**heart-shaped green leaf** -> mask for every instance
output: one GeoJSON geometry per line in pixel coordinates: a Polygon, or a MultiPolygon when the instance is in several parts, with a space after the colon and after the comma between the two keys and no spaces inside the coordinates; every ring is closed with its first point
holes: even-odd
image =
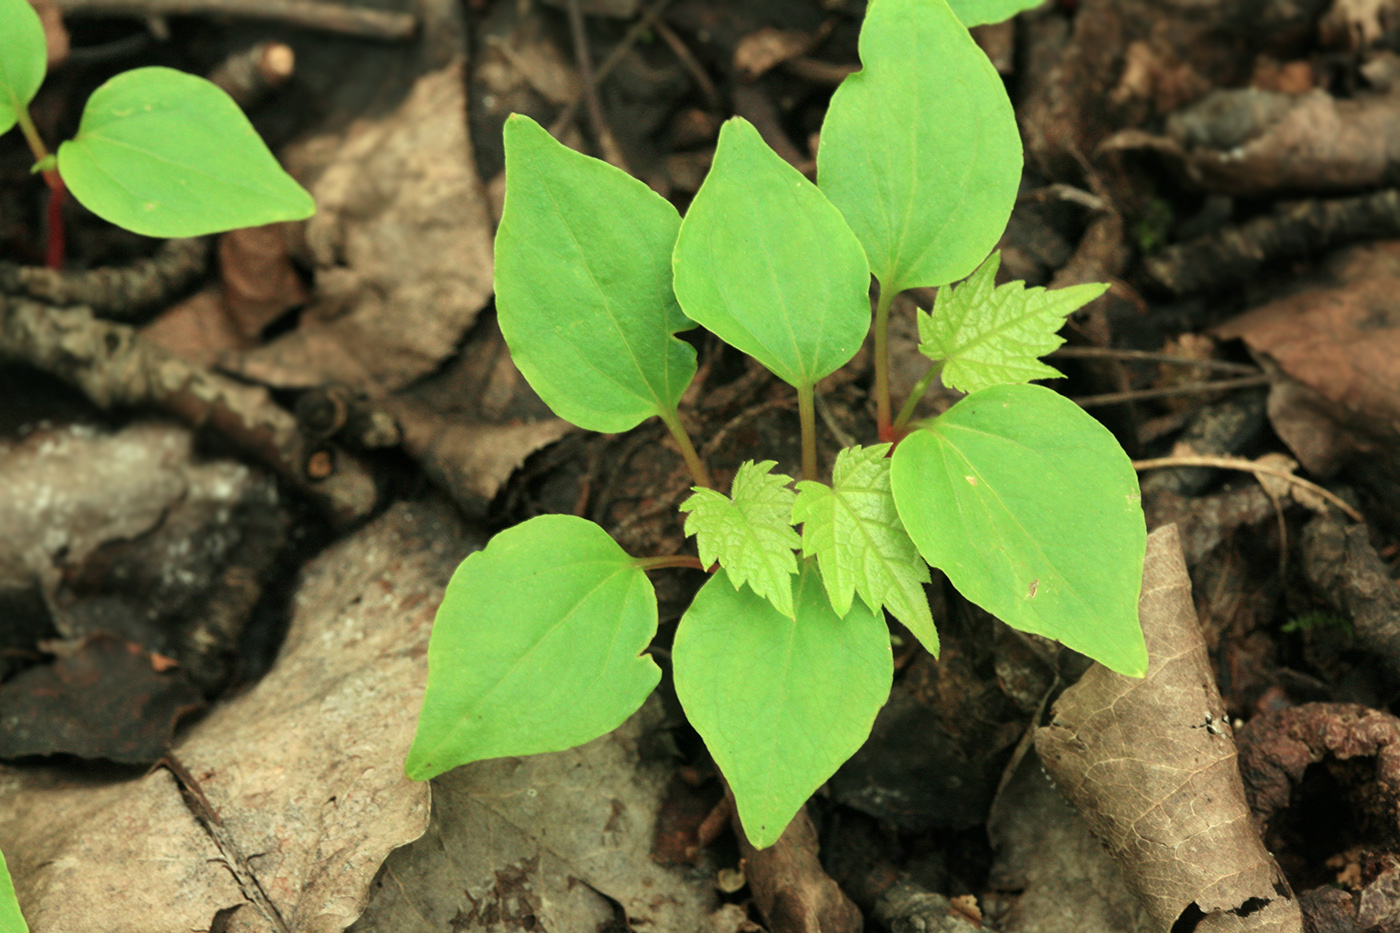
{"type": "Polygon", "coordinates": [[[819,187],[841,211],[860,240],[883,290],[947,284],[968,275],[996,244],[1008,221],[1020,178],[1022,161],[1020,140],[1012,107],[999,75],[944,0],[879,0],[870,4],[858,43],[864,70],[848,76],[833,96],[822,129],[817,159],[819,187]]]}
{"type": "Polygon", "coordinates": [[[697,729],[733,790],[744,831],[752,844],[762,849],[776,841],[805,800],[867,739],[876,714],[889,696],[893,668],[888,629],[882,619],[857,602],[843,619],[834,614],[815,567],[808,561],[794,579],[796,619],[786,617],[748,589],[736,590],[720,569],[700,591],[679,625],[673,648],[675,687],[690,723],[697,729]]]}
{"type": "Polygon", "coordinates": [[[21,913],[3,853],[0,853],[0,933],[28,933],[29,928],[21,913]]]}
{"type": "Polygon", "coordinates": [[[430,638],[428,685],[405,771],[419,781],[475,760],[565,750],[611,731],[639,707],[659,681],[660,671],[649,656],[642,655],[657,627],[657,605],[654,591],[643,570],[599,526],[574,516],[548,515],[535,518],[496,535],[484,550],[466,557],[449,583],[430,638]]]}
{"type": "Polygon", "coordinates": [[[736,117],[723,124],[712,168],[693,201],[682,224],[674,255],[675,292],[686,315],[754,358],[795,388],[810,386],[848,361],[859,348],[870,326],[869,274],[862,248],[838,212],[810,182],[772,151],[749,122],[736,117]]]}
{"type": "Polygon", "coordinates": [[[236,103],[226,93],[205,79],[167,68],[149,66],[121,73],[98,88],[87,102],[77,135],[59,146],[57,167],[68,188],[83,205],[108,221],[141,234],[156,237],[185,237],[308,217],[316,211],[313,198],[282,169],[236,103]]]}
{"type": "Polygon", "coordinates": [[[47,56],[45,37],[40,19],[28,0],[0,0],[0,133],[6,132],[16,124],[19,112],[27,108],[45,77],[47,56]]]}
{"type": "Polygon", "coordinates": [[[505,123],[506,191],[504,210],[497,236],[495,281],[500,325],[518,367],[543,400],[561,417],[586,429],[613,433],[628,430],[648,417],[673,411],[696,370],[694,349],[673,335],[694,326],[681,312],[673,294],[670,258],[681,220],[675,208],[641,182],[614,167],[566,148],[529,118],[516,114],[505,123]]]}
{"type": "Polygon", "coordinates": [[[1041,5],[1044,0],[948,0],[950,6],[963,24],[968,27],[1003,21],[1024,11],[1041,5]]]}
{"type": "Polygon", "coordinates": [[[865,448],[858,446],[839,451],[833,470],[833,486],[807,480],[797,484],[798,498],[792,509],[792,521],[804,523],[802,538],[804,555],[816,555],[825,587],[838,616],[847,612],[857,591],[873,613],[887,607],[936,657],[940,646],[923,584],[930,580],[928,569],[900,520],[890,488],[889,443],[865,448]]]}
{"type": "Polygon", "coordinates": [[[892,462],[892,487],[899,514],[925,560],[942,570],[963,595],[1016,628],[1055,639],[1125,675],[1145,674],[1148,654],[1136,613],[1147,537],[1138,484],[1132,465],[1110,432],[1076,405],[1048,389],[1034,385],[1001,385],[975,392],[900,442],[892,462]]]}

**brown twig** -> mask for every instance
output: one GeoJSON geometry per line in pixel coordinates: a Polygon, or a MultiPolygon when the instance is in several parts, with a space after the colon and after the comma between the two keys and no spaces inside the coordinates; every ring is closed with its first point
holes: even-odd
{"type": "Polygon", "coordinates": [[[1162,364],[1209,369],[1246,375],[1257,375],[1261,372],[1257,366],[1210,359],[1199,359],[1156,352],[1088,346],[1063,346],[1047,355],[1052,357],[1069,358],[1109,359],[1162,364]]]}
{"type": "Polygon", "coordinates": [[[1268,375],[1260,374],[1231,379],[1186,384],[1165,388],[1134,390],[1081,397],[1072,400],[1085,408],[1126,402],[1211,392],[1266,385],[1271,381],[1268,375]]]}
{"type": "Polygon", "coordinates": [[[107,16],[211,15],[270,20],[304,28],[388,41],[406,40],[414,35],[418,27],[418,17],[408,13],[355,7],[319,0],[56,0],[57,7],[65,16],[84,15],[107,16]]]}
{"type": "Polygon", "coordinates": [[[84,305],[98,316],[122,320],[136,319],[143,312],[166,304],[189,289],[207,270],[210,251],[209,238],[167,240],[152,256],[123,267],[105,267],[88,271],[72,272],[0,262],[0,294],[26,297],[52,305],[84,305]]]}
{"type": "Polygon", "coordinates": [[[605,161],[623,170],[628,170],[625,158],[604,116],[597,92],[587,35],[579,0],[567,0],[567,12],[574,45],[575,57],[583,87],[583,97],[591,127],[605,161]]]}
{"type": "Polygon", "coordinates": [[[713,81],[703,66],[680,38],[664,21],[657,19],[653,24],[656,32],[671,49],[684,69],[689,73],[711,109],[719,109],[721,102],[720,94],[713,81]]]}
{"type": "Polygon", "coordinates": [[[1256,463],[1242,458],[1193,455],[1184,455],[1133,461],[1132,465],[1138,472],[1161,468],[1190,467],[1213,467],[1273,476],[1308,490],[1320,496],[1357,522],[1363,522],[1364,518],[1359,512],[1339,497],[1322,487],[1285,470],[1256,463]]]}
{"type": "MultiPolygon", "coordinates": [[[[658,0],[652,6],[642,11],[641,16],[592,74],[595,88],[602,83],[642,36],[656,24],[661,22],[659,16],[673,0],[658,0]]],[[[557,139],[575,118],[579,107],[584,101],[583,89],[564,108],[549,128],[549,133],[557,139]]]]}
{"type": "Polygon", "coordinates": [[[241,383],[188,362],[141,338],[132,328],[96,319],[87,307],[58,308],[28,300],[0,295],[0,358],[28,364],[76,386],[98,407],[151,406],[165,411],[194,426],[209,427],[271,467],[323,507],[337,524],[349,524],[369,516],[377,499],[375,483],[363,464],[342,452],[314,445],[299,431],[294,416],[274,403],[265,388],[241,383]],[[308,467],[317,455],[333,456],[334,467],[323,479],[308,475],[308,467]]]}

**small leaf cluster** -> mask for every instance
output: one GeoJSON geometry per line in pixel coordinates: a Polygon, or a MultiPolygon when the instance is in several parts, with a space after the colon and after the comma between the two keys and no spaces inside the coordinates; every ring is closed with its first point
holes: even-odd
{"type": "MultiPolygon", "coordinates": [[[[516,114],[505,125],[506,197],[497,239],[496,291],[500,325],[519,370],[556,413],[584,429],[618,433],[656,416],[669,428],[697,483],[679,509],[710,576],[680,621],[671,652],[676,694],[733,790],[745,834],[759,848],[774,843],[798,808],[866,739],[893,680],[886,609],[935,654],[939,640],[923,586],[938,567],[962,594],[1018,629],[1059,640],[1124,674],[1142,675],[1148,660],[1136,613],[1146,536],[1135,472],[1111,434],[1067,399],[1030,381],[1059,375],[1038,359],[1056,347],[1064,316],[1103,293],[1101,284],[1051,291],[995,282],[998,258],[992,251],[1009,217],[1022,170],[1019,135],[1002,82],[963,25],[978,9],[1026,5],[928,0],[873,0],[861,31],[862,65],[836,90],[822,129],[815,185],[777,156],[749,123],[736,117],[722,126],[712,167],[685,216],[634,178],[556,143],[537,123],[516,114]],[[728,495],[714,489],[679,416],[678,403],[697,370],[695,350],[675,335],[698,325],[751,356],[795,390],[802,427],[802,478],[797,482],[757,456],[738,468],[728,495]],[[818,475],[813,411],[816,383],[850,361],[871,330],[871,275],[880,285],[874,317],[876,385],[882,443],[839,451],[829,481],[818,475]],[[940,286],[933,313],[919,315],[920,348],[931,364],[916,394],[938,377],[968,394],[936,419],[910,426],[907,413],[890,422],[884,349],[890,304],[898,290],[940,286]]],[[[660,670],[645,651],[657,628],[657,607],[647,572],[677,563],[672,556],[629,556],[599,526],[572,516],[540,516],[508,529],[463,562],[448,586],[430,641],[428,687],[406,772],[421,780],[478,759],[559,750],[599,737],[631,714],[660,680],[660,670]]]]}
{"type": "Polygon", "coordinates": [[[225,92],[203,78],[165,67],[139,68],[116,75],[93,93],[83,110],[77,134],[49,156],[29,116],[28,107],[46,76],[46,48],[42,24],[27,0],[0,0],[0,134],[19,124],[43,170],[56,168],[67,189],[86,207],[105,220],[149,237],[184,237],[307,217],[314,213],[313,198],[282,170],[237,104],[225,92]]]}

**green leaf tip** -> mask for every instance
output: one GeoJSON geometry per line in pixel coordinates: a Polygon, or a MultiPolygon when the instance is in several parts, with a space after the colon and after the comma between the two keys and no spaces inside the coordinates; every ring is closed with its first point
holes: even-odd
{"type": "Polygon", "coordinates": [[[804,561],[801,574],[792,578],[794,617],[786,616],[748,589],[736,590],[721,570],[703,586],[678,627],[673,649],[675,688],[689,720],[694,725],[732,788],[745,836],[759,849],[775,843],[799,808],[867,739],[878,711],[888,698],[893,671],[889,632],[883,619],[856,602],[844,618],[835,614],[810,561],[804,561]]]}
{"type": "Polygon", "coordinates": [[[514,113],[505,124],[506,190],[503,214],[496,238],[495,282],[499,323],[514,360],[529,383],[557,415],[585,429],[608,433],[628,431],[649,416],[673,412],[696,370],[695,349],[674,335],[695,325],[681,312],[672,287],[671,255],[682,220],[674,207],[641,182],[610,165],[567,148],[530,118],[514,113]]]}
{"type": "Polygon", "coordinates": [[[1007,224],[1020,180],[1022,161],[1020,138],[1010,100],[999,75],[945,0],[878,0],[870,5],[858,41],[863,70],[846,77],[832,98],[822,128],[817,156],[819,187],[841,211],[862,244],[883,290],[942,285],[966,277],[996,244],[1007,224]]]}
{"type": "Polygon", "coordinates": [[[27,108],[41,85],[45,76],[47,63],[47,49],[42,24],[32,5],[26,0],[0,0],[0,134],[15,126],[21,112],[27,108]]]}
{"type": "Polygon", "coordinates": [[[736,116],[722,126],[713,165],[682,222],[673,257],[675,291],[685,314],[795,387],[810,386],[851,359],[864,341],[871,319],[868,266],[862,248],[840,214],[815,185],[771,150],[751,124],[736,116]]]}
{"type": "Polygon", "coordinates": [[[899,443],[891,467],[892,489],[899,514],[923,558],[945,572],[958,591],[1014,628],[1055,639],[1123,674],[1139,676],[1146,672],[1147,652],[1137,614],[1147,537],[1136,471],[1110,432],[1076,405],[1043,386],[1002,384],[973,393],[899,443]]]}
{"type": "Polygon", "coordinates": [[[968,27],[1000,22],[1041,5],[1044,0],[948,0],[950,6],[961,22],[968,27]]]}
{"type": "Polygon", "coordinates": [[[1040,287],[1027,288],[1019,280],[996,287],[995,282],[1000,256],[994,251],[964,283],[939,289],[932,313],[918,311],[919,351],[935,361],[946,361],[942,375],[943,383],[966,393],[1000,384],[1025,383],[1033,380],[1062,377],[1061,373],[1038,360],[1065,342],[1057,333],[1068,315],[1103,294],[1109,285],[1092,283],[1051,290],[1040,287]]]}
{"type": "Polygon", "coordinates": [[[237,104],[226,93],[207,80],[169,68],[149,67],[123,72],[99,87],[87,102],[76,137],[59,145],[58,168],[69,190],[88,210],[117,225],[151,237],[189,237],[233,229],[308,218],[316,211],[313,198],[282,169],[237,104]]]}
{"type": "Polygon", "coordinates": [[[792,508],[797,495],[790,487],[792,477],[770,473],[776,461],[746,462],[737,471],[728,497],[713,490],[696,487],[692,495],[678,507],[688,513],[684,528],[687,535],[695,535],[701,561],[706,567],[718,562],[727,571],[727,578],[736,589],[746,584],[759,596],[770,601],[779,612],[791,618],[793,611],[791,577],[798,571],[794,550],[802,544],[792,524],[792,508]]]}
{"type": "Polygon", "coordinates": [[[21,912],[12,881],[3,853],[0,851],[0,933],[28,933],[29,928],[21,912]]]}
{"type": "Polygon", "coordinates": [[[659,681],[660,669],[644,652],[657,628],[656,595],[643,570],[597,525],[574,516],[548,515],[534,518],[494,536],[485,549],[467,557],[451,578],[435,621],[428,652],[428,682],[414,740],[404,768],[410,778],[421,781],[475,760],[565,750],[610,732],[639,707],[659,681]]]}
{"type": "Polygon", "coordinates": [[[873,613],[885,606],[937,657],[939,643],[923,584],[929,582],[929,572],[899,517],[890,486],[889,443],[865,447],[851,447],[839,452],[833,469],[833,486],[811,481],[799,482],[791,519],[803,523],[802,542],[804,555],[816,555],[824,585],[837,616],[845,616],[856,592],[873,613]]]}

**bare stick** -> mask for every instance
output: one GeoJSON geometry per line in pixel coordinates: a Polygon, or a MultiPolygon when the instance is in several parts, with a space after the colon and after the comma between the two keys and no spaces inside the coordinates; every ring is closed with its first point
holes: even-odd
{"type": "Polygon", "coordinates": [[[318,0],[57,0],[57,7],[65,16],[86,14],[108,16],[211,15],[270,20],[310,29],[389,41],[406,40],[417,32],[418,18],[412,14],[354,7],[318,0]]]}
{"type": "Polygon", "coordinates": [[[1180,467],[1213,467],[1274,476],[1315,493],[1356,521],[1363,522],[1364,518],[1359,512],[1339,497],[1322,487],[1285,470],[1260,464],[1241,458],[1194,455],[1183,455],[1161,458],[1133,461],[1132,466],[1139,472],[1152,469],[1180,467]]]}
{"type": "Polygon", "coordinates": [[[1071,399],[1084,408],[1116,403],[1210,392],[1266,385],[1270,382],[1270,376],[1261,374],[1232,379],[1194,383],[1167,388],[1135,390],[1082,397],[1071,399]]]}
{"type": "Polygon", "coordinates": [[[274,403],[266,389],[224,377],[180,358],[138,336],[132,328],[96,319],[87,307],[62,308],[0,295],[0,358],[22,362],[53,375],[80,389],[100,408],[148,406],[163,410],[196,427],[210,427],[278,472],[326,509],[333,521],[344,526],[369,516],[378,497],[375,484],[364,465],[344,452],[313,443],[299,430],[294,416],[274,403]]]}
{"type": "Polygon", "coordinates": [[[625,171],[628,169],[620,148],[606,121],[598,98],[585,26],[578,0],[567,0],[567,8],[570,27],[573,37],[576,61],[583,86],[583,97],[589,117],[590,124],[605,161],[625,171]]]}

